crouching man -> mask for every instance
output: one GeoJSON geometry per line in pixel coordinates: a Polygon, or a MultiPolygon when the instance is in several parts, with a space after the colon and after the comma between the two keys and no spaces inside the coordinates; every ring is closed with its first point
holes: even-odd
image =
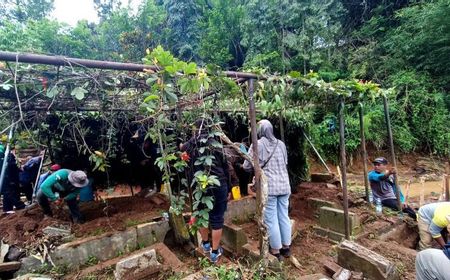
{"type": "Polygon", "coordinates": [[[446,244],[444,238],[441,233],[444,228],[450,229],[450,202],[439,202],[427,204],[421,207],[418,212],[418,224],[420,240],[419,245],[419,249],[422,250],[433,247],[432,246],[433,239],[439,244],[442,249],[444,249],[446,244]]]}
{"type": "Polygon", "coordinates": [[[72,219],[74,223],[83,223],[84,221],[78,206],[77,196],[79,195],[81,189],[88,184],[87,175],[82,171],[74,171],[67,169],[60,169],[52,174],[41,184],[40,189],[37,195],[37,200],[43,211],[46,216],[52,216],[52,212],[49,201],[54,203],[58,206],[62,204],[64,200],[69,208],[72,219]]]}

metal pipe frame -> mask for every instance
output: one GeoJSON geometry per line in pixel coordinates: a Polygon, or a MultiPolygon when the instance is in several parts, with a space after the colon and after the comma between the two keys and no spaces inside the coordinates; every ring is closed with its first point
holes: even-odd
{"type": "MultiPolygon", "coordinates": [[[[53,56],[36,54],[0,51],[0,61],[5,61],[38,64],[61,66],[79,67],[90,68],[116,70],[142,72],[145,70],[149,70],[157,72],[162,69],[156,66],[132,63],[126,63],[96,60],[73,58],[61,56],[53,56]]],[[[255,79],[262,78],[257,75],[252,73],[229,71],[223,71],[222,73],[227,77],[239,79],[255,79]]]]}

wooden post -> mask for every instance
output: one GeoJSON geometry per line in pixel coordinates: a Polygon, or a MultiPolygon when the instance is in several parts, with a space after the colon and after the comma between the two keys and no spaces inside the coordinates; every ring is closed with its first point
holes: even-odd
{"type": "Polygon", "coordinates": [[[251,128],[252,154],[253,152],[253,165],[255,176],[255,187],[257,191],[256,195],[257,203],[257,211],[259,231],[260,258],[264,258],[266,255],[268,250],[267,250],[265,234],[265,225],[263,221],[264,199],[262,189],[261,180],[261,176],[262,172],[259,163],[258,148],[257,129],[256,116],[254,96],[254,80],[250,78],[248,82],[249,92],[249,113],[251,128]]]}
{"type": "Polygon", "coordinates": [[[445,196],[446,201],[450,201],[450,176],[450,162],[448,161],[447,160],[446,165],[444,178],[445,182],[445,196]]]}
{"type": "Polygon", "coordinates": [[[285,142],[285,136],[284,123],[282,114],[280,112],[279,116],[280,132],[281,139],[284,144],[285,142]]]}
{"type": "Polygon", "coordinates": [[[346,172],[346,159],[345,136],[345,122],[344,113],[345,103],[342,95],[340,100],[339,117],[339,122],[340,144],[340,157],[342,176],[342,186],[343,196],[344,216],[345,238],[348,239],[350,238],[349,231],[349,224],[348,201],[347,187],[346,172]]]}
{"type": "Polygon", "coordinates": [[[363,109],[363,105],[361,102],[359,105],[359,112],[360,128],[361,146],[361,150],[363,161],[364,181],[365,190],[366,198],[367,203],[370,204],[369,195],[369,184],[368,180],[367,163],[367,156],[366,145],[364,127],[364,121],[363,116],[364,114],[363,109]]]}
{"type": "MultiPolygon", "coordinates": [[[[393,166],[398,173],[396,159],[394,148],[393,136],[392,131],[390,119],[388,101],[386,96],[383,96],[384,111],[389,141],[391,157],[392,162],[393,166]]],[[[397,174],[394,174],[394,180],[396,187],[396,193],[398,208],[400,212],[402,208],[402,204],[400,198],[400,186],[399,186],[397,178],[397,174]]]]}

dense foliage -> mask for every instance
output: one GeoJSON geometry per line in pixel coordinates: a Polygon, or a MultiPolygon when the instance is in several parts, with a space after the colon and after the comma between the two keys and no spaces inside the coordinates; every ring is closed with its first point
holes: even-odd
{"type": "MultiPolygon", "coordinates": [[[[396,147],[405,152],[418,151],[447,156],[450,151],[450,99],[447,94],[450,89],[450,47],[450,0],[398,1],[354,1],[330,0],[310,1],[232,0],[228,1],[164,0],[143,0],[136,12],[114,0],[94,0],[101,20],[98,24],[81,21],[73,27],[49,18],[53,3],[49,0],[6,1],[0,5],[0,50],[37,52],[85,58],[140,62],[147,49],[154,50],[159,44],[182,60],[206,66],[212,64],[228,69],[246,69],[263,73],[306,75],[312,70],[326,81],[351,80],[371,80],[386,88],[395,87],[389,96],[396,147]]],[[[334,160],[338,146],[336,104],[331,102],[307,111],[301,99],[303,88],[289,83],[283,88],[283,82],[277,82],[275,89],[268,85],[259,88],[260,108],[267,115],[273,117],[275,112],[282,112],[287,132],[303,127],[326,158],[334,160]],[[296,107],[283,108],[288,102],[296,107]]],[[[379,150],[386,149],[386,133],[381,99],[365,100],[366,135],[370,145],[379,150]]],[[[357,151],[359,143],[357,105],[347,107],[347,140],[350,153],[357,151]]],[[[177,86],[186,91],[195,90],[196,82],[187,81],[177,86]]]]}

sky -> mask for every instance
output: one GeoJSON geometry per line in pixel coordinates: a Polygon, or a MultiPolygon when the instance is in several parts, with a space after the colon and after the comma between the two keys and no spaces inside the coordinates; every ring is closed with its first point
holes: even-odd
{"type": "MultiPolygon", "coordinates": [[[[51,17],[58,20],[58,21],[67,23],[72,26],[75,26],[78,21],[84,19],[90,22],[98,23],[99,19],[95,10],[93,0],[54,0],[54,9],[51,15],[51,17]]],[[[122,2],[130,5],[135,12],[137,7],[141,2],[141,0],[123,0],[122,2]]]]}
{"type": "Polygon", "coordinates": [[[52,13],[51,16],[61,22],[65,22],[74,27],[78,21],[84,19],[88,20],[89,22],[93,22],[98,23],[98,17],[96,12],[94,8],[93,0],[54,0],[54,6],[55,8],[52,13]]]}

